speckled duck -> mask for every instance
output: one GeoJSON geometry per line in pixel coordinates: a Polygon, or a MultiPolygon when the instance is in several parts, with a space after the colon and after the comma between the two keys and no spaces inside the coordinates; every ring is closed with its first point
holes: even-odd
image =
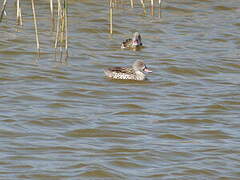
{"type": "Polygon", "coordinates": [[[131,38],[126,40],[123,42],[122,41],[121,48],[124,49],[135,49],[143,46],[140,33],[139,32],[135,32],[133,35],[133,36],[132,40],[131,38]]]}
{"type": "Polygon", "coordinates": [[[143,73],[148,73],[153,72],[147,68],[143,61],[139,60],[138,60],[133,63],[132,67],[112,67],[105,70],[104,71],[105,75],[109,78],[113,79],[130,80],[136,80],[141,81],[146,79],[146,75],[143,73]]]}

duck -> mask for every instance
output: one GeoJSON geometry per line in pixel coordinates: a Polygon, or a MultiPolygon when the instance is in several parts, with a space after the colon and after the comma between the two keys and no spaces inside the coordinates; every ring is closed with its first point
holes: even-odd
{"type": "Polygon", "coordinates": [[[130,38],[131,39],[126,39],[123,43],[122,41],[121,48],[122,49],[135,49],[143,46],[141,39],[141,36],[139,32],[135,32],[133,35],[132,39],[130,38]]]}
{"type": "Polygon", "coordinates": [[[132,80],[141,81],[146,80],[146,76],[145,73],[149,73],[153,72],[149,69],[147,67],[143,61],[141,60],[137,60],[133,63],[132,67],[111,67],[105,70],[104,69],[105,76],[111,79],[128,80],[132,80]]]}

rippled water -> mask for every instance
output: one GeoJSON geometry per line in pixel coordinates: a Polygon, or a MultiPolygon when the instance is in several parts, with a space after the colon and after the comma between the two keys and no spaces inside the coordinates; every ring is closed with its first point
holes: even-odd
{"type": "Polygon", "coordinates": [[[17,32],[15,25],[15,6],[9,2],[7,9],[9,17],[1,23],[0,34],[0,90],[0,117],[1,121],[0,132],[0,179],[7,179],[192,179],[240,179],[240,137],[239,133],[240,103],[240,65],[239,56],[240,40],[239,36],[240,22],[240,2],[232,0],[226,1],[204,0],[164,0],[161,19],[144,15],[139,3],[135,8],[116,9],[114,13],[114,34],[111,38],[108,33],[107,8],[106,0],[71,1],[69,6],[69,25],[70,56],[67,64],[62,64],[54,61],[54,51],[51,47],[53,36],[50,31],[48,1],[38,1],[36,6],[39,20],[41,51],[41,60],[36,63],[36,49],[30,1],[22,1],[24,27],[17,32]],[[137,59],[142,59],[155,72],[148,76],[150,80],[143,82],[119,81],[108,80],[104,77],[103,69],[109,66],[123,66],[130,65],[137,59]],[[136,31],[141,32],[145,48],[139,51],[120,50],[121,41],[136,31]]]}

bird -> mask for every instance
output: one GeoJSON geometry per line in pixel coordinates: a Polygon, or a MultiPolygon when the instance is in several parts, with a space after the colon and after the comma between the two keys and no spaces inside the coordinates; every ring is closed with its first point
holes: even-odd
{"type": "Polygon", "coordinates": [[[135,49],[143,46],[141,39],[141,36],[139,32],[135,32],[133,35],[133,38],[127,39],[123,42],[122,41],[121,48],[122,49],[135,49]]]}
{"type": "Polygon", "coordinates": [[[109,78],[113,79],[130,80],[134,80],[141,81],[146,80],[146,76],[145,73],[149,73],[153,72],[149,69],[147,67],[142,60],[137,60],[133,63],[132,67],[111,67],[105,70],[104,71],[105,75],[109,78]]]}

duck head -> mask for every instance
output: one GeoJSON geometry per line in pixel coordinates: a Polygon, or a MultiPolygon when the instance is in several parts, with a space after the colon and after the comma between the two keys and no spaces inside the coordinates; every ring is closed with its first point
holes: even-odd
{"type": "Polygon", "coordinates": [[[142,44],[141,40],[141,36],[139,32],[135,32],[133,35],[132,42],[133,42],[133,46],[141,46],[142,44]]]}
{"type": "Polygon", "coordinates": [[[143,72],[147,73],[151,73],[152,71],[148,69],[146,65],[145,65],[143,61],[139,60],[135,61],[133,65],[133,68],[135,71],[139,71],[145,73],[143,72]]]}

